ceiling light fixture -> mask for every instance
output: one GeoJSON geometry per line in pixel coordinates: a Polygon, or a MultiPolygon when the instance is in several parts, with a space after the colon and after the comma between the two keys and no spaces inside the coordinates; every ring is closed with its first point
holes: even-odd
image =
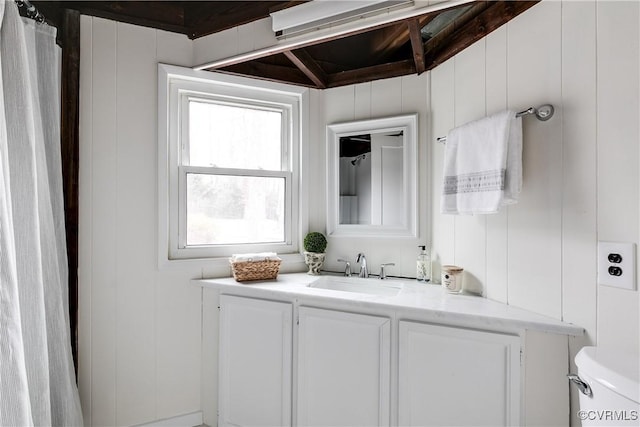
{"type": "Polygon", "coordinates": [[[272,28],[277,38],[281,38],[300,34],[319,29],[341,24],[368,16],[372,16],[393,9],[413,5],[413,0],[369,0],[347,1],[325,0],[314,0],[303,4],[271,13],[272,23],[272,28]]]}

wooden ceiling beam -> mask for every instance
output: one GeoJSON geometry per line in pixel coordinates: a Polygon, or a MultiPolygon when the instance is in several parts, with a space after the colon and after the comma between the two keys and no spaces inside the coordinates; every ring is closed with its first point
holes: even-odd
{"type": "Polygon", "coordinates": [[[400,61],[351,70],[328,75],[328,81],[327,88],[335,87],[361,83],[367,81],[371,81],[386,78],[397,77],[415,73],[416,71],[414,61],[411,59],[400,61]]]}
{"type": "Polygon", "coordinates": [[[67,1],[33,0],[37,7],[43,6],[51,16],[53,9],[59,9],[64,8],[79,11],[81,14],[184,34],[193,39],[268,17],[271,11],[297,5],[305,2],[304,0],[290,1],[243,1],[239,0],[231,1],[128,1],[124,0],[94,1],[67,1]]]}
{"type": "MultiPolygon", "coordinates": [[[[188,34],[184,23],[184,9],[180,2],[172,1],[161,2],[139,1],[60,1],[55,3],[61,8],[79,11],[81,14],[147,27],[184,34],[188,34]]],[[[49,3],[46,1],[33,1],[36,5],[49,3]]]]}
{"type": "Polygon", "coordinates": [[[429,70],[444,62],[475,42],[481,39],[510,20],[527,10],[539,2],[539,0],[529,1],[506,1],[492,2],[491,5],[465,25],[456,30],[447,40],[446,45],[442,45],[440,49],[428,51],[427,53],[426,68],[429,70]]]}
{"type": "Polygon", "coordinates": [[[377,46],[378,46],[374,55],[374,60],[377,61],[389,57],[410,40],[410,33],[407,24],[414,21],[417,21],[419,28],[422,28],[438,15],[437,11],[428,14],[402,22],[392,28],[393,30],[384,34],[384,38],[378,41],[377,46]]]}
{"type": "Polygon", "coordinates": [[[251,61],[249,62],[241,63],[222,68],[209,70],[224,73],[251,77],[263,80],[285,83],[315,88],[315,85],[299,70],[295,68],[279,65],[269,64],[257,61],[251,61]]]}
{"type": "Polygon", "coordinates": [[[472,20],[486,10],[489,6],[490,2],[485,0],[477,1],[465,12],[449,23],[446,27],[441,30],[430,39],[425,42],[425,51],[434,51],[440,49],[442,45],[448,44],[448,38],[455,32],[466,25],[472,20]]]}
{"type": "MultiPolygon", "coordinates": [[[[424,27],[443,11],[429,13],[402,21],[355,32],[349,36],[337,36],[316,44],[311,42],[292,51],[283,48],[277,52],[271,52],[260,59],[228,66],[218,71],[315,88],[335,87],[422,72],[434,68],[537,3],[540,0],[512,1],[479,0],[464,5],[464,12],[420,47],[425,37],[424,27]]],[[[185,34],[193,38],[198,37],[268,16],[270,11],[304,2],[296,0],[276,0],[269,2],[236,0],[232,1],[86,1],[32,0],[53,23],[60,22],[62,9],[76,10],[82,14],[185,34]]]]}
{"type": "Polygon", "coordinates": [[[417,19],[408,21],[407,25],[409,32],[416,71],[418,75],[425,71],[425,62],[424,45],[420,31],[421,27],[417,19]]]}
{"type": "Polygon", "coordinates": [[[284,55],[301,71],[319,88],[322,89],[326,88],[327,76],[326,74],[318,64],[309,54],[305,49],[298,49],[294,51],[285,51],[284,55]]]}

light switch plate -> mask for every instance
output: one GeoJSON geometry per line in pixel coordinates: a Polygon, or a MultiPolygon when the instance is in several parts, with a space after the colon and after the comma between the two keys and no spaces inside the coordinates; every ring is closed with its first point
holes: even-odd
{"type": "Polygon", "coordinates": [[[598,244],[598,284],[632,290],[636,289],[636,243],[607,242],[601,240],[598,244]]]}

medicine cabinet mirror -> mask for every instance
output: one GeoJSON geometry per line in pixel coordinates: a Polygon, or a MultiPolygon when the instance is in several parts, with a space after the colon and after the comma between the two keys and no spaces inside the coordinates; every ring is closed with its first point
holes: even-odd
{"type": "Polygon", "coordinates": [[[332,236],[417,237],[417,187],[416,183],[417,165],[417,113],[383,118],[331,124],[327,126],[327,180],[327,233],[332,236]]]}

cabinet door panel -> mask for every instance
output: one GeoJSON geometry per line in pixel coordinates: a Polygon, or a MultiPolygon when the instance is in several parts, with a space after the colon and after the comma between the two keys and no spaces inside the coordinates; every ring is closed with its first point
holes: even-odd
{"type": "Polygon", "coordinates": [[[399,325],[399,422],[402,426],[502,426],[519,425],[520,339],[516,336],[402,321],[399,325]]]}
{"type": "Polygon", "coordinates": [[[291,426],[292,321],[292,304],[224,295],[223,295],[220,298],[220,339],[219,426],[291,426]]]}
{"type": "Polygon", "coordinates": [[[297,424],[301,426],[389,426],[390,382],[390,319],[382,317],[304,307],[299,308],[297,402],[297,424]]]}

